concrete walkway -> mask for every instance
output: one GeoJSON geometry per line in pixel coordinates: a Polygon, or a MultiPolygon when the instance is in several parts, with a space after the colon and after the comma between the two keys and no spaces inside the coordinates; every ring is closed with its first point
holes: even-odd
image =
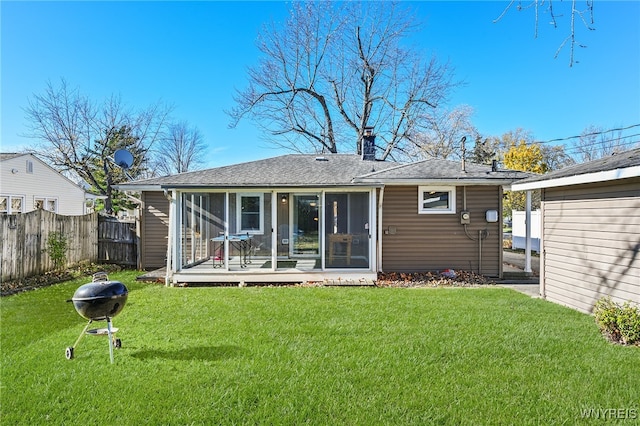
{"type": "MultiPolygon", "coordinates": [[[[504,250],[503,255],[504,271],[524,272],[525,264],[525,257],[524,253],[515,252],[504,250]]],[[[540,268],[540,259],[538,255],[534,256],[532,253],[531,260],[531,268],[534,276],[539,276],[540,268]]]]}
{"type": "Polygon", "coordinates": [[[540,261],[538,256],[531,256],[531,262],[532,276],[527,276],[524,271],[525,267],[525,257],[524,253],[513,252],[505,250],[503,253],[503,267],[504,277],[503,281],[496,283],[500,286],[518,291],[531,297],[540,297],[539,290],[539,283],[540,261]]]}

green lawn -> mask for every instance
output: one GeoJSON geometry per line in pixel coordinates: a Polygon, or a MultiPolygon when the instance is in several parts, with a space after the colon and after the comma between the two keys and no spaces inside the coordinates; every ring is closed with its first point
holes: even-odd
{"type": "Polygon", "coordinates": [[[503,289],[294,288],[171,288],[134,282],[134,272],[120,272],[109,277],[124,282],[131,290],[126,308],[113,320],[124,347],[115,352],[115,364],[110,365],[107,338],[86,335],[76,350],[74,360],[65,359],[64,350],[76,340],[85,323],[67,300],[87,278],[1,299],[1,424],[80,424],[326,424],[563,424],[590,423],[583,411],[621,409],[615,416],[640,417],[640,348],[610,345],[601,337],[591,316],[503,289]]]}

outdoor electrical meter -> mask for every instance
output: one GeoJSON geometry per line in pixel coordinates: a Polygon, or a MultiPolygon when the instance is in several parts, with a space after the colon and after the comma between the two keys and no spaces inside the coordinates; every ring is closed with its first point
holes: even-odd
{"type": "Polygon", "coordinates": [[[466,225],[470,224],[470,212],[468,211],[462,211],[461,214],[460,218],[461,222],[462,225],[466,225]]]}
{"type": "Polygon", "coordinates": [[[498,222],[498,212],[495,210],[489,210],[487,211],[486,212],[486,222],[493,223],[498,222]]]}

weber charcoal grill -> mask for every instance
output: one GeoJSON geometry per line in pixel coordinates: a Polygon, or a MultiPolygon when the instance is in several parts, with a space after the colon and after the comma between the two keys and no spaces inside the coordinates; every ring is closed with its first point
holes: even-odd
{"type": "Polygon", "coordinates": [[[126,303],[128,295],[128,290],[125,285],[117,281],[110,281],[106,273],[101,272],[93,275],[92,282],[81,286],[76,290],[72,298],[67,302],[72,302],[78,314],[89,321],[83,330],[73,346],[66,348],[66,358],[71,360],[74,356],[74,351],[82,338],[85,334],[96,335],[108,335],[109,339],[109,350],[111,363],[114,363],[113,354],[113,348],[121,348],[121,340],[116,338],[115,334],[119,329],[112,327],[111,321],[124,307],[126,303]],[[106,321],[106,328],[88,330],[89,326],[95,321],[106,321]]]}

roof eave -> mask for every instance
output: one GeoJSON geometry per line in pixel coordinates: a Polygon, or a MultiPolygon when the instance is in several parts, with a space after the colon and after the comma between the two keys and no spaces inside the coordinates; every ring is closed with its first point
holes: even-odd
{"type": "Polygon", "coordinates": [[[119,191],[136,191],[140,192],[145,191],[159,191],[163,190],[162,185],[158,184],[119,184],[112,187],[119,191]]]}
{"type": "Polygon", "coordinates": [[[366,179],[358,180],[358,182],[383,186],[395,186],[418,185],[430,184],[445,185],[468,186],[472,185],[499,186],[511,185],[515,181],[520,179],[510,179],[500,178],[493,179],[471,178],[465,178],[459,179],[453,178],[444,178],[440,179],[436,178],[425,178],[419,179],[395,179],[373,180],[366,179]]]}
{"type": "Polygon", "coordinates": [[[521,191],[532,190],[556,187],[567,186],[600,182],[605,182],[622,179],[640,177],[640,166],[631,166],[633,167],[621,168],[597,172],[581,174],[571,176],[538,180],[531,182],[524,182],[513,184],[511,188],[515,191],[521,191]]]}

